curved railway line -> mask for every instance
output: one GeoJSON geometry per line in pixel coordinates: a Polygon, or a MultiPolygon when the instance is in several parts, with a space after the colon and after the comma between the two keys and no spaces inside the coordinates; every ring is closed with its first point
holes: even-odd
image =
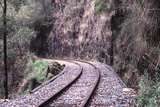
{"type": "MultiPolygon", "coordinates": [[[[114,104],[114,107],[119,107],[119,105],[117,106],[114,101],[108,101],[109,97],[109,96],[113,96],[112,91],[116,91],[120,94],[122,93],[122,89],[126,87],[123,82],[119,80],[121,78],[117,78],[113,72],[111,68],[107,67],[106,65],[102,66],[100,66],[97,64],[85,61],[75,60],[57,60],[57,61],[66,65],[66,66],[62,72],[56,76],[49,80],[43,83],[43,84],[31,91],[31,94],[23,96],[21,96],[18,98],[11,100],[7,102],[0,103],[0,107],[89,107],[87,106],[96,107],[109,107],[114,104]],[[114,85],[112,85],[112,82],[115,82],[115,90],[114,89],[114,85]],[[111,77],[113,74],[113,81],[112,81],[111,77]],[[105,92],[111,88],[109,92],[105,92]]],[[[52,63],[53,60],[50,60],[44,59],[52,63]]],[[[129,107],[127,106],[122,106],[125,107],[129,107]]]]}
{"type": "Polygon", "coordinates": [[[100,79],[100,74],[96,67],[94,65],[87,62],[81,61],[77,62],[75,61],[73,62],[80,65],[79,63],[81,63],[81,65],[82,66],[82,64],[86,64],[90,66],[91,68],[92,66],[92,70],[90,67],[91,70],[88,70],[88,68],[83,67],[84,68],[82,74],[76,82],[75,82],[66,90],[56,98],[53,97],[51,100],[41,105],[41,107],[83,107],[87,106],[88,102],[90,99],[98,84],[100,79]],[[68,99],[68,96],[72,98],[73,99],[68,99]]]}

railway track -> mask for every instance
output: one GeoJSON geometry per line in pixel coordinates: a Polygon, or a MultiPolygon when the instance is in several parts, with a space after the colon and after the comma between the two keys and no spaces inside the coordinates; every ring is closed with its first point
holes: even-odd
{"type": "Polygon", "coordinates": [[[100,78],[100,74],[98,69],[92,64],[87,62],[81,61],[77,61],[79,62],[74,61],[75,64],[75,62],[83,67],[83,70],[82,74],[78,80],[74,83],[66,90],[62,93],[56,98],[54,98],[54,97],[47,102],[41,105],[41,107],[83,107],[87,106],[88,103],[99,82],[100,78]]]}
{"type": "MultiPolygon", "coordinates": [[[[0,105],[0,106],[7,107],[44,107],[49,104],[50,104],[51,100],[56,99],[56,97],[63,96],[60,94],[67,90],[71,90],[69,88],[74,86],[75,87],[76,85],[77,90],[81,88],[82,89],[78,91],[81,92],[84,91],[85,83],[86,83],[90,84],[91,85],[86,88],[87,89],[87,93],[85,93],[86,95],[85,94],[82,100],[84,100],[76,106],[81,107],[87,106],[86,105],[87,103],[92,94],[96,87],[98,83],[99,78],[99,74],[98,72],[92,71],[89,72],[87,76],[83,69],[79,63],[75,61],[66,60],[65,63],[70,63],[73,68],[73,65],[77,67],[70,69],[69,67],[68,69],[66,68],[57,76],[46,82],[32,91],[31,90],[31,95],[28,95],[20,97],[15,100],[11,100],[10,102],[5,102],[1,104],[0,105]],[[90,82],[93,81],[93,84],[88,83],[89,79],[88,77],[89,76],[93,76],[92,73],[93,73],[95,72],[94,79],[90,80],[90,82]],[[64,81],[65,81],[65,83],[61,82],[64,81]],[[79,83],[76,82],[78,81],[79,83]],[[83,79],[80,79],[81,78],[83,79]],[[55,85],[56,84],[58,85],[55,85]]],[[[85,63],[84,61],[83,63],[85,63]]],[[[94,77],[90,77],[92,78],[94,77]]],[[[73,88],[72,90],[74,90],[73,88]]],[[[78,93],[80,94],[82,93],[78,93]]]]}
{"type": "MultiPolygon", "coordinates": [[[[117,101],[117,100],[122,93],[122,89],[126,87],[124,83],[115,74],[111,68],[107,66],[100,63],[93,63],[84,61],[76,60],[62,60],[64,61],[57,60],[57,61],[66,65],[64,69],[60,74],[48,81],[47,81],[32,91],[30,95],[22,96],[16,99],[11,100],[7,102],[0,103],[0,107],[109,107],[113,106],[114,107],[119,107],[121,102],[117,101]],[[118,93],[118,95],[115,100],[115,95],[117,95],[118,93]]],[[[51,63],[52,63],[53,60],[45,60],[51,63]]],[[[129,107],[127,106],[121,106],[124,107],[129,107]]]]}

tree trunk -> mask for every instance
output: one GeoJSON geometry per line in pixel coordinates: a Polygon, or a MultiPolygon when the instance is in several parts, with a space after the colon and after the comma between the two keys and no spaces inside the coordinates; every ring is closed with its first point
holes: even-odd
{"type": "Polygon", "coordinates": [[[3,44],[4,42],[3,46],[4,44],[3,50],[4,48],[4,71],[5,69],[4,78],[4,83],[5,95],[5,99],[9,98],[8,97],[8,78],[7,63],[7,15],[6,17],[7,13],[7,1],[5,0],[3,2],[4,6],[3,7],[3,25],[4,29],[3,30],[3,44]]]}
{"type": "Polygon", "coordinates": [[[110,54],[110,65],[113,66],[114,64],[114,34],[112,34],[111,41],[110,54]]]}

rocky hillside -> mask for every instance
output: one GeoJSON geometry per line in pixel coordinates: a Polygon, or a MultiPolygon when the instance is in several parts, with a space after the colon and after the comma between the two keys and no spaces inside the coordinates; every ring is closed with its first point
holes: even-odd
{"type": "MultiPolygon", "coordinates": [[[[9,93],[15,93],[17,87],[21,81],[26,75],[27,64],[34,59],[35,54],[40,57],[53,58],[65,58],[63,57],[77,58],[89,60],[93,59],[113,65],[117,72],[128,86],[136,89],[139,95],[138,99],[139,103],[136,103],[143,107],[158,107],[160,104],[159,96],[160,96],[160,49],[160,27],[159,29],[160,21],[160,1],[156,0],[9,0],[7,2],[8,6],[7,13],[7,25],[8,55],[9,93]]],[[[4,80],[3,53],[3,39],[1,36],[0,39],[0,77],[3,81],[0,81],[0,86],[4,86],[3,82],[4,80]]],[[[1,7],[0,9],[0,34],[4,33],[3,24],[3,12],[1,7]]],[[[0,97],[5,95],[3,87],[0,87],[0,97]]],[[[0,4],[4,3],[0,0],[0,4]]]]}
{"type": "Polygon", "coordinates": [[[111,30],[111,17],[113,13],[111,10],[111,4],[112,4],[111,0],[102,0],[103,2],[102,2],[98,0],[53,0],[52,2],[54,7],[53,14],[54,23],[53,24],[53,28],[50,34],[48,39],[49,41],[49,54],[53,56],[59,57],[61,56],[66,57],[64,56],[71,57],[78,57],[76,56],[83,58],[100,58],[98,59],[103,60],[105,59],[107,63],[109,61],[110,41],[112,33],[111,30]],[[104,2],[108,8],[105,7],[105,12],[101,11],[101,6],[104,2]]]}

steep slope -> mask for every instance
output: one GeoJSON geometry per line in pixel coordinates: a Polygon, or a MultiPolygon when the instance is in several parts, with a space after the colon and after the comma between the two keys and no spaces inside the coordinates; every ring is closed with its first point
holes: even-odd
{"type": "MultiPolygon", "coordinates": [[[[50,52],[49,53],[54,56],[68,56],[86,58],[103,58],[108,59],[106,58],[107,54],[105,53],[109,53],[111,32],[110,26],[111,26],[110,22],[112,14],[112,12],[110,11],[99,14],[95,11],[95,0],[63,0],[57,1],[59,0],[53,0],[53,4],[54,8],[53,16],[54,20],[53,29],[50,35],[49,40],[49,48],[50,52]]],[[[111,1],[107,1],[109,2],[104,2],[106,3],[110,6],[111,5],[111,1]]]]}

